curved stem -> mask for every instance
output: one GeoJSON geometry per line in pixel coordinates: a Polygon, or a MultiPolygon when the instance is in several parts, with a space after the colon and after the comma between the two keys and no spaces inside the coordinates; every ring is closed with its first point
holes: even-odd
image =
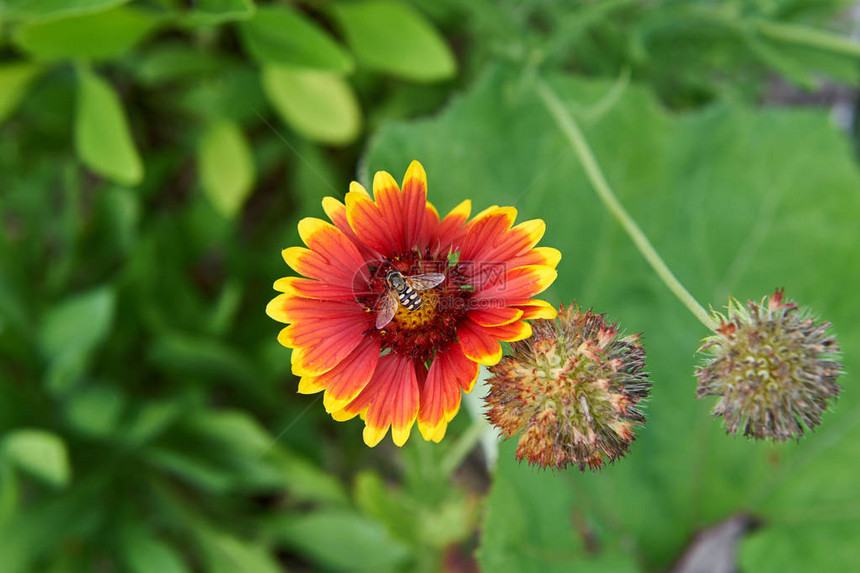
{"type": "Polygon", "coordinates": [[[485,430],[481,420],[474,420],[467,430],[455,441],[452,447],[441,461],[441,474],[446,478],[450,477],[460,466],[466,458],[478,444],[485,430]]]}
{"type": "Polygon", "coordinates": [[[763,36],[775,40],[823,50],[860,59],[860,42],[821,30],[804,26],[770,21],[758,21],[755,26],[757,31],[763,36]]]}
{"type": "Polygon", "coordinates": [[[575,150],[588,178],[600,200],[629,236],[643,256],[667,287],[708,329],[715,331],[718,326],[706,311],[685,288],[675,276],[657,252],[644,233],[618,200],[605,178],[585,138],[573,117],[566,109],[556,94],[542,79],[537,85],[537,91],[542,101],[556,121],[559,128],[570,142],[575,150]]]}

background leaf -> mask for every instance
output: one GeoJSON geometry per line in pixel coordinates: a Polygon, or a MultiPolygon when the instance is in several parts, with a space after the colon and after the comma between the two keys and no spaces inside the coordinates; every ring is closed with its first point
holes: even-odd
{"type": "Polygon", "coordinates": [[[78,353],[90,351],[103,341],[109,332],[113,321],[115,302],[115,294],[110,287],[104,286],[72,297],[60,303],[47,314],[41,328],[40,338],[43,351],[47,356],[54,356],[66,353],[78,353]]]}
{"type": "Polygon", "coordinates": [[[224,120],[214,122],[207,127],[202,136],[198,149],[198,167],[203,189],[218,211],[226,217],[233,217],[241,208],[253,188],[255,176],[254,162],[250,147],[241,129],[233,122],[224,120]]]}
{"type": "Polygon", "coordinates": [[[134,144],[124,110],[120,99],[107,82],[88,70],[80,69],[78,73],[78,98],[75,121],[75,146],[81,161],[94,171],[117,182],[132,185],[139,183],[143,176],[143,165],[139,154],[134,144]]]}
{"type": "Polygon", "coordinates": [[[350,46],[357,59],[362,66],[406,79],[425,82],[443,80],[454,76],[456,72],[456,61],[445,41],[428,21],[408,4],[389,0],[365,0],[357,2],[338,3],[334,12],[350,46]]]}
{"type": "Polygon", "coordinates": [[[498,468],[491,493],[487,500],[487,512],[481,547],[478,556],[483,568],[488,571],[508,568],[524,572],[570,571],[579,568],[595,571],[618,572],[634,572],[640,570],[632,556],[612,544],[618,544],[618,539],[607,539],[605,531],[595,529],[593,518],[588,512],[588,502],[577,489],[567,473],[545,471],[520,465],[514,458],[515,442],[509,440],[501,448],[498,468]]]}
{"type": "Polygon", "coordinates": [[[283,120],[299,133],[313,140],[335,145],[348,143],[358,136],[361,124],[360,109],[350,86],[338,75],[326,72],[301,70],[283,66],[268,65],[263,68],[262,84],[268,99],[283,120]]]}
{"type": "Polygon", "coordinates": [[[405,560],[408,555],[406,548],[388,536],[384,529],[376,523],[357,514],[341,510],[324,512],[319,511],[306,516],[281,519],[272,524],[270,530],[273,537],[295,548],[328,570],[343,571],[383,571],[390,570],[405,560]]]}
{"type": "Polygon", "coordinates": [[[213,532],[205,535],[203,541],[210,569],[214,573],[228,573],[238,571],[252,571],[256,573],[281,573],[281,569],[267,553],[259,545],[247,542],[235,537],[220,533],[213,532]]]}
{"type": "Polygon", "coordinates": [[[66,445],[61,438],[51,432],[35,429],[19,429],[4,435],[0,452],[4,458],[12,462],[18,467],[45,482],[56,487],[62,487],[68,484],[71,473],[66,445]]]}
{"type": "Polygon", "coordinates": [[[92,13],[101,11],[127,3],[131,0],[6,0],[0,8],[0,17],[12,19],[33,20],[46,20],[92,13]]]}
{"type": "Polygon", "coordinates": [[[259,63],[283,64],[297,68],[304,68],[343,73],[351,72],[354,65],[351,57],[323,30],[296,10],[272,6],[257,10],[254,18],[240,24],[241,36],[246,49],[259,63]]]}
{"type": "Polygon", "coordinates": [[[128,536],[125,545],[125,556],[127,565],[132,573],[184,573],[189,571],[173,549],[168,545],[143,533],[137,532],[128,536]]]}
{"type": "Polygon", "coordinates": [[[138,9],[120,7],[111,10],[43,22],[28,23],[17,28],[14,35],[15,44],[22,50],[35,58],[44,59],[72,58],[99,59],[114,57],[126,52],[142,40],[156,28],[158,20],[149,13],[138,9]]]}
{"type": "Polygon", "coordinates": [[[212,26],[227,22],[246,20],[252,17],[256,9],[253,0],[200,0],[194,4],[195,9],[186,15],[186,20],[190,25],[205,26],[212,26]]]}
{"type": "Polygon", "coordinates": [[[81,432],[90,435],[110,438],[118,428],[124,405],[124,396],[118,389],[111,386],[96,386],[82,390],[75,394],[69,401],[67,414],[69,423],[81,432]]]}
{"type": "Polygon", "coordinates": [[[28,63],[13,63],[0,66],[0,85],[4,86],[0,94],[0,124],[12,114],[25,96],[30,84],[42,71],[41,66],[28,63]]]}

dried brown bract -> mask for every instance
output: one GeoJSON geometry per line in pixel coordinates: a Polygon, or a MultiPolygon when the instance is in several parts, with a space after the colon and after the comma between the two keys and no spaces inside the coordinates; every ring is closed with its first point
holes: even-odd
{"type": "Polygon", "coordinates": [[[490,388],[487,399],[489,421],[510,437],[522,431],[516,454],[517,459],[544,467],[563,469],[570,465],[595,470],[625,454],[634,436],[634,427],[646,421],[639,408],[640,402],[649,395],[650,383],[643,369],[645,353],[638,335],[622,336],[616,324],[607,324],[602,316],[573,305],[567,308],[562,306],[555,320],[538,320],[533,324],[533,337],[512,344],[513,353],[489,369],[493,375],[488,381],[490,388]]]}
{"type": "Polygon", "coordinates": [[[821,423],[821,415],[842,388],[835,382],[844,368],[838,360],[839,348],[837,340],[828,333],[830,323],[817,321],[808,311],[799,309],[796,303],[785,300],[782,290],[778,290],[758,303],[750,301],[744,306],[734,299],[730,301],[726,315],[714,313],[720,325],[716,334],[705,339],[699,351],[709,355],[704,365],[696,371],[699,398],[711,395],[720,396],[713,412],[715,417],[723,416],[728,434],[739,433],[757,439],[771,439],[781,441],[791,438],[799,439],[804,433],[804,427],[812,429],[821,423]]]}

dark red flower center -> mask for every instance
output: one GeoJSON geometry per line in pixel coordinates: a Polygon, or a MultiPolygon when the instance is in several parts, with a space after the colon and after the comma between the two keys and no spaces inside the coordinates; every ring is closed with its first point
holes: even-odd
{"type": "Polygon", "coordinates": [[[366,334],[380,337],[382,348],[424,362],[432,358],[434,351],[443,349],[456,340],[457,327],[467,311],[469,299],[474,291],[466,282],[461,265],[452,259],[435,257],[428,252],[411,251],[384,260],[370,267],[369,295],[358,299],[372,319],[366,334]],[[440,273],[445,275],[445,280],[431,289],[416,291],[422,303],[419,309],[411,310],[399,302],[393,319],[381,329],[375,327],[376,316],[379,311],[381,298],[389,295],[391,288],[385,277],[392,270],[400,272],[405,278],[430,273],[440,273]]]}

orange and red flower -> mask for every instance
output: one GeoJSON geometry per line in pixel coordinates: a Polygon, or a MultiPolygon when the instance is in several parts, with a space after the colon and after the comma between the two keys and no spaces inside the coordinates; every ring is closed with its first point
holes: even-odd
{"type": "Polygon", "coordinates": [[[300,378],[299,393],[324,392],[324,406],[335,420],[346,420],[358,415],[365,421],[364,440],[370,447],[379,443],[391,426],[394,443],[404,445],[416,420],[423,438],[439,442],[460,406],[461,390],[470,392],[476,380],[480,364],[495,365],[502,357],[501,341],[518,341],[532,335],[528,319],[555,318],[556,310],[547,302],[532,298],[553,283],[560,254],[555,248],[535,247],[546,229],[542,220],[530,220],[514,226],[515,208],[491,206],[470,220],[471,201],[465,200],[442,219],[426,198],[426,174],[420,163],[413,161],[404,178],[402,191],[388,172],[376,172],[373,183],[374,198],[359,184],[353,181],[343,203],[327,196],[322,205],[332,223],[307,217],[297,225],[305,247],[289,247],[282,254],[287,264],[303,277],[284,277],[274,283],[280,294],[267,305],[268,316],[286,324],[277,340],[292,351],[292,371],[300,378]],[[440,283],[416,293],[421,307],[412,310],[401,302],[389,323],[377,325],[382,300],[392,294],[391,272],[409,278],[432,273],[440,283]]]}

